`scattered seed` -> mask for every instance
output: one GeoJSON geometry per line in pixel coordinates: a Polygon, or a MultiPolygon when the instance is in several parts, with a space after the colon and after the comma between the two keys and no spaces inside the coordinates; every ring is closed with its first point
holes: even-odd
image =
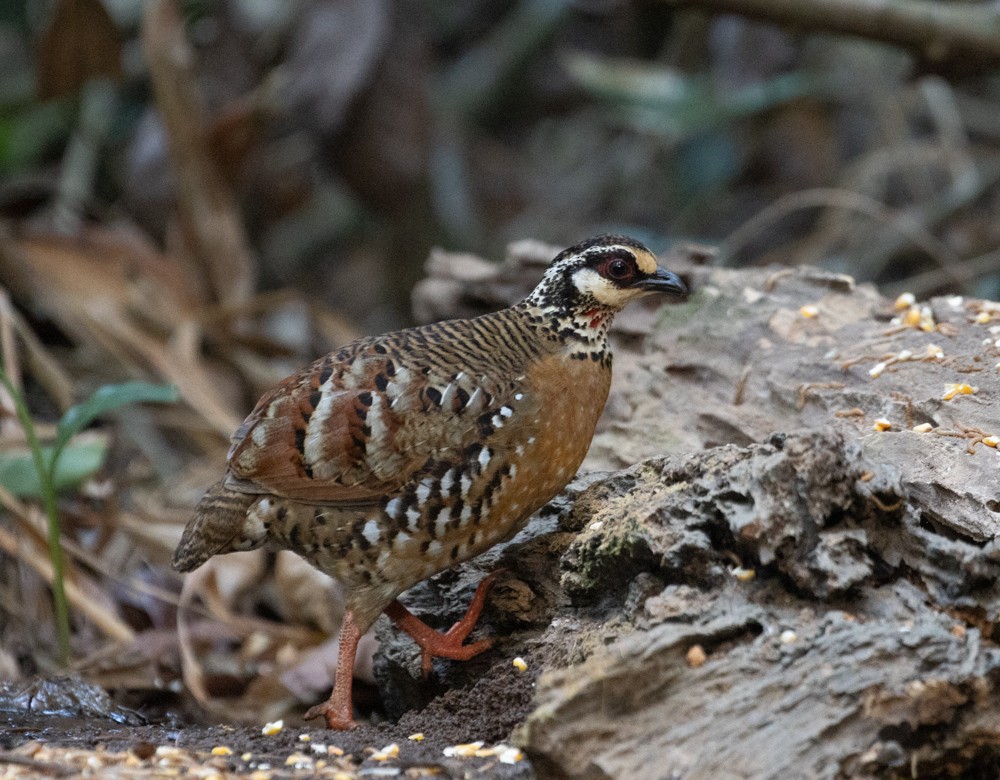
{"type": "Polygon", "coordinates": [[[732,575],[737,579],[741,581],[749,581],[754,579],[756,574],[755,569],[751,568],[736,567],[731,570],[732,575]]]}
{"type": "Polygon", "coordinates": [[[939,359],[944,359],[944,353],[943,349],[939,346],[935,344],[928,344],[926,351],[927,356],[932,358],[939,359]]]}
{"type": "Polygon", "coordinates": [[[693,668],[698,668],[702,666],[707,659],[707,655],[703,647],[699,644],[695,644],[690,647],[686,655],[686,660],[689,666],[693,668]]]}
{"type": "Polygon", "coordinates": [[[977,388],[973,387],[966,383],[950,383],[945,385],[945,389],[942,398],[944,400],[950,400],[958,395],[967,395],[977,393],[977,388]]]}
{"type": "Polygon", "coordinates": [[[283,720],[276,720],[278,721],[265,723],[261,733],[266,736],[272,736],[280,733],[283,729],[283,720]]]}
{"type": "Polygon", "coordinates": [[[990,322],[992,318],[991,314],[985,311],[981,311],[974,317],[974,322],[978,324],[985,324],[990,322]]]}
{"type": "Polygon", "coordinates": [[[504,746],[505,749],[499,753],[498,758],[501,764],[514,764],[520,762],[525,757],[521,750],[515,747],[504,746]]]}
{"type": "Polygon", "coordinates": [[[451,746],[444,748],[443,752],[446,757],[471,757],[475,755],[477,751],[483,747],[484,741],[477,741],[472,743],[468,743],[451,746]]]}
{"type": "Polygon", "coordinates": [[[911,292],[904,292],[897,297],[895,301],[894,308],[898,311],[902,311],[908,309],[915,304],[916,300],[915,295],[911,292]]]}
{"type": "Polygon", "coordinates": [[[877,363],[874,367],[869,370],[869,375],[873,378],[878,378],[885,370],[888,366],[888,363],[884,361],[877,363]]]}
{"type": "Polygon", "coordinates": [[[407,740],[418,742],[425,740],[425,735],[421,732],[420,732],[409,735],[407,740]]]}
{"type": "Polygon", "coordinates": [[[983,438],[982,443],[987,446],[993,448],[997,448],[1000,443],[1000,437],[994,435],[990,435],[983,438]]]}
{"type": "Polygon", "coordinates": [[[926,422],[917,425],[912,428],[913,431],[919,433],[925,433],[929,432],[933,430],[933,424],[926,422]]]}
{"type": "Polygon", "coordinates": [[[881,432],[890,430],[893,427],[891,421],[884,418],[879,418],[874,421],[873,428],[876,431],[881,432]]]}
{"type": "Polygon", "coordinates": [[[297,769],[311,768],[313,764],[311,757],[298,752],[294,752],[286,758],[285,763],[286,766],[292,766],[297,769]]]}
{"type": "Polygon", "coordinates": [[[784,644],[790,644],[796,642],[798,638],[796,633],[792,630],[789,629],[782,632],[780,636],[780,641],[784,644]]]}
{"type": "Polygon", "coordinates": [[[216,746],[211,749],[211,754],[215,756],[227,756],[232,755],[233,751],[229,747],[223,746],[216,746]]]}
{"type": "Polygon", "coordinates": [[[391,743],[375,753],[371,757],[373,760],[382,761],[398,757],[399,753],[399,746],[395,743],[391,743]]]}
{"type": "Polygon", "coordinates": [[[806,304],[799,308],[799,313],[801,317],[808,319],[816,318],[819,314],[819,309],[817,305],[813,304],[806,304]]]}
{"type": "Polygon", "coordinates": [[[512,664],[514,668],[523,673],[528,669],[528,665],[523,658],[519,656],[513,659],[512,664]]]}

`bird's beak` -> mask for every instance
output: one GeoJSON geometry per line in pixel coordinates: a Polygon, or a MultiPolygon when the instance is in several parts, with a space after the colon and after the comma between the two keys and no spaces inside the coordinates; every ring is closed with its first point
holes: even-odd
{"type": "Polygon", "coordinates": [[[631,287],[651,293],[665,293],[673,295],[684,295],[688,294],[688,288],[677,275],[661,267],[657,267],[655,274],[637,282],[631,287]]]}

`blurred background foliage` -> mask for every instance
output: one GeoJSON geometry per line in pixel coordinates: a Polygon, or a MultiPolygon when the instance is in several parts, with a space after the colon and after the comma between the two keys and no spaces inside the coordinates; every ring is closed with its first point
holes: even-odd
{"type": "MultiPolygon", "coordinates": [[[[996,83],[987,61],[977,68],[934,67],[907,47],[772,25],[663,2],[611,0],[268,2],[259,0],[181,3],[209,155],[235,196],[261,288],[308,287],[371,332],[408,322],[407,294],[433,244],[495,256],[507,241],[530,236],[561,245],[603,229],[631,230],[657,245],[690,238],[727,245],[723,262],[819,262],[865,279],[896,282],[926,271],[919,284],[997,296],[998,277],[988,262],[961,271],[947,267],[993,250],[996,83]],[[737,231],[781,197],[822,187],[864,195],[852,204],[836,194],[813,193],[745,233],[737,231]]],[[[4,210],[19,215],[42,204],[102,223],[125,219],[162,244],[179,186],[170,162],[170,131],[151,86],[141,0],[7,1],[0,8],[0,169],[4,210]],[[93,158],[81,173],[80,146],[93,158]]]]}
{"type": "MultiPolygon", "coordinates": [[[[70,406],[104,383],[144,379],[177,385],[182,403],[172,407],[130,407],[100,436],[100,470],[88,467],[61,497],[60,512],[69,553],[77,667],[109,686],[167,688],[180,674],[174,623],[180,585],[164,564],[200,490],[218,477],[228,438],[264,388],[306,361],[354,336],[411,324],[409,294],[433,246],[500,258],[507,242],[530,237],[562,246],[606,230],[629,232],[659,250],[686,240],[720,246],[717,261],[728,265],[810,263],[879,283],[886,291],[1000,296],[1000,94],[995,7],[987,3],[888,0],[868,6],[851,0],[350,0],[4,0],[0,5],[0,350],[14,387],[26,397],[43,435],[70,406]]],[[[213,616],[189,636],[205,664],[202,699],[220,691],[242,693],[267,670],[302,697],[286,673],[330,625],[330,603],[293,596],[313,574],[288,563],[264,589],[259,568],[230,571],[200,614],[213,616]]],[[[0,579],[0,677],[19,677],[53,664],[43,520],[27,489],[0,485],[0,579]]],[[[0,449],[23,461],[26,447],[11,398],[1,395],[0,449]]]]}

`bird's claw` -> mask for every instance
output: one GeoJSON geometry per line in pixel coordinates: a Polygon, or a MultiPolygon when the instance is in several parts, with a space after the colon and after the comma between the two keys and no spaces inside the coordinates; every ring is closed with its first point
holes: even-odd
{"type": "Polygon", "coordinates": [[[309,709],[302,717],[306,720],[311,720],[322,716],[326,719],[327,728],[334,730],[347,731],[357,728],[357,724],[353,718],[353,713],[349,711],[345,714],[340,708],[334,705],[329,700],[309,709]]]}

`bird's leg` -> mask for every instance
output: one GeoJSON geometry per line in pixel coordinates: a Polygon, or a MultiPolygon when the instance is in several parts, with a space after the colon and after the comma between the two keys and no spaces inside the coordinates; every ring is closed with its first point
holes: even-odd
{"type": "Polygon", "coordinates": [[[430,674],[433,657],[440,657],[455,660],[467,660],[490,648],[494,641],[489,638],[466,645],[464,641],[475,625],[484,606],[486,597],[500,572],[494,572],[483,579],[478,586],[464,617],[445,633],[433,629],[407,610],[397,599],[386,608],[385,613],[402,629],[411,636],[422,650],[422,670],[425,678],[430,674]]]}
{"type": "Polygon", "coordinates": [[[328,729],[349,730],[357,727],[353,718],[352,687],[354,667],[357,648],[362,633],[355,620],[352,610],[346,609],[339,637],[339,653],[333,690],[328,700],[309,709],[303,717],[307,720],[321,716],[325,717],[328,729]]]}

